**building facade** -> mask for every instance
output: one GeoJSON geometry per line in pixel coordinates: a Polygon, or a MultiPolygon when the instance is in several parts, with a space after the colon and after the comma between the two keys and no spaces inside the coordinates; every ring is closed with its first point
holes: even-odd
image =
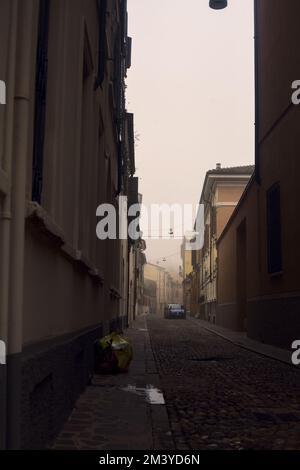
{"type": "Polygon", "coordinates": [[[175,303],[182,304],[182,286],[180,280],[175,280],[171,274],[164,268],[158,265],[147,263],[144,267],[144,279],[147,295],[144,301],[146,305],[146,310],[149,310],[149,313],[153,313],[163,318],[165,306],[170,303],[175,303]],[[155,300],[155,309],[154,306],[153,293],[155,292],[156,295],[155,300]]]}
{"type": "Polygon", "coordinates": [[[135,208],[137,209],[137,217],[128,215],[128,229],[130,233],[132,227],[134,232],[138,233],[138,237],[133,237],[129,236],[128,240],[128,278],[129,282],[128,301],[128,319],[130,324],[137,316],[143,313],[144,266],[146,262],[146,258],[145,254],[146,246],[145,240],[142,239],[142,232],[140,232],[140,214],[142,202],[142,196],[139,192],[139,179],[133,176],[129,179],[128,202],[128,210],[135,208]]]}
{"type": "Polygon", "coordinates": [[[292,342],[300,337],[299,309],[300,305],[300,275],[299,254],[300,223],[298,216],[300,203],[298,193],[300,166],[299,154],[300,146],[298,135],[300,108],[292,103],[292,84],[300,75],[300,49],[293,47],[299,37],[298,17],[300,13],[300,5],[298,1],[283,2],[279,0],[258,0],[257,5],[257,39],[256,43],[257,59],[257,110],[258,118],[257,129],[256,172],[218,242],[219,263],[217,322],[230,328],[247,331],[248,336],[259,341],[290,349],[292,342]]]}
{"type": "Polygon", "coordinates": [[[7,85],[7,104],[0,108],[0,335],[7,345],[7,366],[1,369],[0,437],[2,448],[42,448],[53,439],[71,411],[76,399],[87,383],[93,367],[93,343],[96,338],[127,322],[128,318],[125,295],[128,272],[121,260],[128,257],[119,240],[96,240],[96,209],[102,203],[110,203],[118,210],[120,197],[127,193],[127,180],[133,172],[132,152],[126,153],[126,140],[133,147],[132,125],[126,125],[125,84],[126,71],[130,64],[131,41],[127,34],[127,9],[125,0],[1,0],[0,5],[1,54],[0,77],[7,85]]]}
{"type": "Polygon", "coordinates": [[[148,279],[144,279],[143,295],[144,299],[143,306],[144,304],[144,312],[145,314],[149,314],[151,315],[156,314],[156,308],[157,286],[156,282],[153,280],[148,279]]]}
{"type": "Polygon", "coordinates": [[[217,241],[235,208],[249,181],[254,170],[254,166],[246,166],[226,168],[222,168],[218,163],[216,169],[208,171],[206,175],[200,200],[200,204],[204,206],[204,238],[203,249],[192,251],[192,261],[193,271],[191,279],[192,292],[191,297],[191,314],[213,323],[216,323],[217,295],[217,261],[218,257],[217,246],[217,241]]]}

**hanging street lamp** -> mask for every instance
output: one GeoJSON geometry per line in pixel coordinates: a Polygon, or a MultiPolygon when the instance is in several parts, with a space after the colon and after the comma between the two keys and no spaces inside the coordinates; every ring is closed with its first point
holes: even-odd
{"type": "Polygon", "coordinates": [[[225,8],[229,5],[228,4],[227,0],[210,0],[209,4],[210,8],[217,10],[220,10],[225,8]]]}

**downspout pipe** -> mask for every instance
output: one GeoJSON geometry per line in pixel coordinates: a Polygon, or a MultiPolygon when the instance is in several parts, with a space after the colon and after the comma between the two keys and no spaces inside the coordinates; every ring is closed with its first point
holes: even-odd
{"type": "Polygon", "coordinates": [[[261,181],[260,170],[260,91],[259,68],[259,47],[258,49],[259,41],[259,37],[258,14],[258,0],[254,0],[254,44],[255,66],[255,179],[257,184],[260,185],[261,181]]]}
{"type": "Polygon", "coordinates": [[[38,10],[36,0],[18,0],[17,55],[18,72],[16,75],[14,105],[14,138],[12,184],[12,218],[11,223],[10,272],[9,307],[8,342],[7,346],[8,352],[7,387],[9,391],[7,407],[8,420],[7,425],[7,448],[16,450],[21,448],[21,364],[23,340],[23,316],[24,264],[26,197],[26,182],[29,142],[31,107],[31,91],[34,81],[36,34],[36,14],[38,10]]]}
{"type": "MultiPolygon", "coordinates": [[[[1,237],[0,256],[1,261],[0,268],[0,339],[8,344],[9,299],[10,258],[11,209],[11,185],[8,192],[3,199],[0,216],[1,237]]],[[[10,59],[7,77],[7,87],[8,91],[6,117],[5,154],[3,169],[10,179],[12,172],[12,164],[13,126],[14,108],[13,104],[14,96],[14,88],[16,61],[17,27],[18,0],[11,0],[11,10],[9,54],[10,59]]],[[[1,385],[2,389],[1,393],[0,412],[0,449],[6,449],[7,413],[7,381],[6,366],[1,366],[1,385]]]]}

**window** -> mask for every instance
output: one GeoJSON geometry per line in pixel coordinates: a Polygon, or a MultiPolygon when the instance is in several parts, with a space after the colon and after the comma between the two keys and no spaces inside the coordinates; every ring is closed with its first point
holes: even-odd
{"type": "Polygon", "coordinates": [[[102,85],[104,78],[105,73],[106,51],[106,24],[107,4],[107,0],[97,0],[98,17],[99,33],[99,46],[98,67],[98,71],[95,86],[97,88],[102,85]]]}
{"type": "Polygon", "coordinates": [[[47,80],[48,43],[49,21],[50,0],[40,0],[37,53],[36,58],[36,72],[35,95],[35,112],[34,135],[33,165],[32,172],[32,200],[41,204],[43,176],[43,166],[44,146],[45,130],[46,108],[47,80]]]}
{"type": "Polygon", "coordinates": [[[271,274],[277,273],[282,271],[282,251],[281,228],[281,215],[280,192],[280,186],[278,182],[267,191],[267,239],[268,261],[268,272],[271,274]]]}

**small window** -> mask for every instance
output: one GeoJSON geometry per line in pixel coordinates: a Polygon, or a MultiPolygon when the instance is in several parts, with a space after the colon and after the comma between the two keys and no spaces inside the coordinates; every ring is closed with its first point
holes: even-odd
{"type": "Polygon", "coordinates": [[[267,191],[267,237],[268,259],[268,270],[269,274],[278,273],[282,271],[282,250],[281,227],[281,214],[280,191],[280,185],[277,183],[267,191]]]}

